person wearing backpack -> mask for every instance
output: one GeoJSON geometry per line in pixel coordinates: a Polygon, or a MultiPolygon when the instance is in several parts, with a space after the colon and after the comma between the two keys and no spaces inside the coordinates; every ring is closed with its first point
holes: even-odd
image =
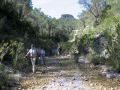
{"type": "Polygon", "coordinates": [[[30,50],[29,48],[29,50],[25,56],[28,57],[28,55],[30,59],[32,64],[32,72],[35,73],[35,66],[37,55],[37,50],[32,43],[31,48],[30,50]]]}

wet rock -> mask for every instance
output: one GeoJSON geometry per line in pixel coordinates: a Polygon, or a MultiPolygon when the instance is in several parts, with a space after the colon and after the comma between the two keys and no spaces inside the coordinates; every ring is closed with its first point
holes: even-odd
{"type": "Polygon", "coordinates": [[[113,78],[118,77],[118,74],[110,70],[110,68],[109,68],[104,65],[102,65],[101,68],[101,75],[106,76],[106,78],[110,78],[109,79],[113,78]]]}
{"type": "Polygon", "coordinates": [[[106,77],[110,79],[115,77],[113,73],[106,73],[106,77]]]}
{"type": "Polygon", "coordinates": [[[79,57],[77,62],[81,64],[84,64],[85,62],[84,58],[83,57],[79,57]]]}

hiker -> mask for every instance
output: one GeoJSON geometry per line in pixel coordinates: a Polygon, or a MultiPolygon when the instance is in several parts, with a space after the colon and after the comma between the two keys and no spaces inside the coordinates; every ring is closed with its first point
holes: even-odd
{"type": "Polygon", "coordinates": [[[76,48],[74,51],[74,56],[76,63],[78,63],[79,53],[79,52],[76,48]]]}
{"type": "Polygon", "coordinates": [[[31,49],[29,49],[29,50],[25,56],[30,58],[32,65],[32,70],[34,74],[35,72],[35,66],[37,55],[37,51],[33,44],[31,45],[31,49]]]}
{"type": "Polygon", "coordinates": [[[56,49],[56,47],[52,49],[52,54],[56,55],[55,56],[59,55],[59,48],[57,47],[56,49]]]}
{"type": "Polygon", "coordinates": [[[62,51],[61,46],[57,45],[59,46],[57,46],[55,51],[57,56],[60,56],[61,52],[62,51]]]}
{"type": "Polygon", "coordinates": [[[40,63],[41,65],[45,65],[45,60],[44,59],[45,55],[45,51],[42,47],[40,50],[40,63]]]}
{"type": "Polygon", "coordinates": [[[63,48],[59,47],[59,55],[63,54],[62,53],[62,49],[63,48]]]}
{"type": "Polygon", "coordinates": [[[56,55],[60,56],[58,55],[60,55],[59,48],[58,46],[56,49],[56,55]]]}

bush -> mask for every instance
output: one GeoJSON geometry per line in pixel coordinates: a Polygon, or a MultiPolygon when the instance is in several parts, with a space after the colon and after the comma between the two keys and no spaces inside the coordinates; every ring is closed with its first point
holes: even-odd
{"type": "MultiPolygon", "coordinates": [[[[107,64],[110,66],[112,66],[112,69],[117,71],[120,72],[120,54],[119,56],[120,52],[120,26],[118,23],[115,27],[115,32],[113,33],[108,32],[110,33],[105,32],[107,33],[105,33],[108,43],[106,47],[109,54],[110,55],[107,61],[107,64]]],[[[112,32],[112,29],[111,30],[112,32]]]]}
{"type": "Polygon", "coordinates": [[[7,74],[3,73],[0,73],[0,90],[6,90],[6,86],[7,87],[9,83],[8,82],[8,78],[7,74]]]}
{"type": "Polygon", "coordinates": [[[95,65],[100,65],[98,64],[102,65],[106,64],[106,59],[103,57],[98,56],[94,56],[92,60],[92,63],[95,65]]]}
{"type": "Polygon", "coordinates": [[[8,74],[4,72],[4,65],[0,64],[0,90],[6,90],[6,86],[7,88],[8,86],[10,83],[9,84],[10,78],[8,78],[8,74]]]}

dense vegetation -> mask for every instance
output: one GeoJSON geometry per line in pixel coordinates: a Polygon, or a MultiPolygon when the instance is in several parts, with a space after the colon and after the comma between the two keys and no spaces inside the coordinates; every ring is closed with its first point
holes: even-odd
{"type": "Polygon", "coordinates": [[[120,1],[118,0],[114,1],[108,0],[91,0],[91,2],[88,0],[79,0],[79,3],[83,5],[86,9],[79,17],[80,17],[80,20],[84,21],[83,25],[86,26],[84,30],[82,35],[77,39],[76,40],[78,47],[78,48],[81,53],[85,50],[82,49],[87,47],[87,49],[91,58],[92,58],[92,62],[96,65],[101,64],[108,65],[113,70],[120,72],[120,59],[119,55],[120,51],[119,47],[120,31],[119,11],[119,5],[120,1]]]}
{"type": "Polygon", "coordinates": [[[23,55],[27,47],[28,48],[29,48],[31,43],[34,43],[37,48],[42,47],[49,51],[52,47],[53,46],[57,44],[55,43],[63,42],[67,41],[69,39],[69,35],[72,30],[76,27],[74,23],[76,21],[73,19],[66,19],[62,18],[58,19],[52,18],[51,17],[46,15],[38,9],[32,9],[31,2],[30,0],[23,1],[21,0],[21,2],[18,0],[19,1],[13,0],[3,0],[2,2],[1,0],[0,13],[0,40],[0,46],[1,46],[0,50],[1,56],[0,54],[1,60],[1,61],[8,60],[8,57],[10,61],[11,60],[19,61],[20,57],[21,57],[25,56],[23,55]]]}

